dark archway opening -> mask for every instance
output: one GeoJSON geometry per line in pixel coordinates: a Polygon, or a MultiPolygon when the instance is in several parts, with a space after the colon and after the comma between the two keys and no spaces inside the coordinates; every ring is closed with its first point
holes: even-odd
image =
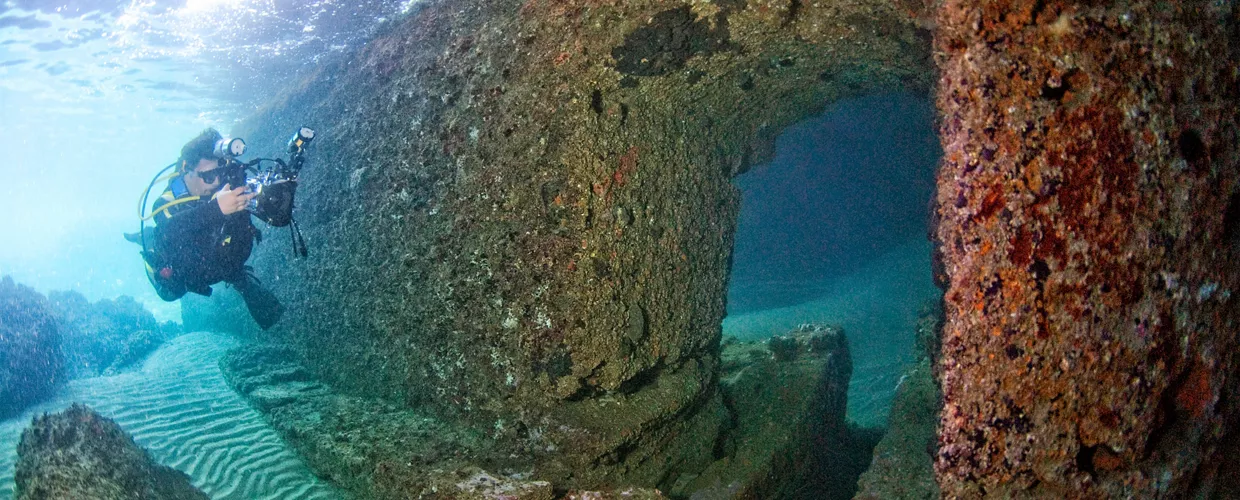
{"type": "Polygon", "coordinates": [[[885,427],[888,410],[906,365],[914,360],[914,341],[919,313],[939,300],[940,294],[931,277],[931,245],[927,236],[931,202],[935,188],[935,173],[941,152],[935,128],[933,102],[905,94],[885,94],[837,102],[821,114],[790,127],[777,140],[774,160],[734,179],[743,197],[728,294],[728,316],[724,322],[724,334],[748,341],[785,333],[803,322],[821,322],[843,326],[851,346],[853,373],[849,390],[848,420],[865,427],[885,427]]]}

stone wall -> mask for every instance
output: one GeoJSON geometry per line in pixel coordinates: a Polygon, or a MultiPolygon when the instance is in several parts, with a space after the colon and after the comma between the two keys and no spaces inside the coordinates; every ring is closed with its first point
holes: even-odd
{"type": "Polygon", "coordinates": [[[310,247],[310,259],[294,262],[281,234],[269,231],[254,264],[290,309],[280,329],[270,334],[295,346],[318,376],[337,387],[433,410],[445,418],[475,423],[501,440],[551,442],[559,452],[541,461],[540,472],[588,486],[622,478],[635,484],[670,484],[683,471],[704,467],[724,416],[715,378],[729,262],[739,200],[729,178],[770,157],[773,139],[784,127],[843,97],[899,89],[927,92],[933,77],[923,7],[917,2],[720,1],[716,2],[491,0],[478,2],[429,1],[341,60],[324,60],[302,85],[240,127],[254,151],[277,153],[294,128],[303,124],[319,129],[299,194],[299,219],[310,247]]]}
{"type": "Polygon", "coordinates": [[[1236,3],[1196,1],[1173,2],[949,1],[940,6],[935,44],[941,73],[938,93],[944,158],[939,175],[938,230],[947,289],[941,366],[945,404],[941,418],[937,472],[945,497],[1185,497],[1208,492],[1220,462],[1219,443],[1237,418],[1235,345],[1240,306],[1230,295],[1240,286],[1240,209],[1236,120],[1239,37],[1236,3]]]}

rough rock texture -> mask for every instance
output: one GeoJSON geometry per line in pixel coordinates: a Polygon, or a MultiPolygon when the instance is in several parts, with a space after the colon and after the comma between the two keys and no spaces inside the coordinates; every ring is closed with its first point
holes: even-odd
{"type": "Polygon", "coordinates": [[[98,376],[110,369],[114,371],[136,361],[173,335],[180,333],[180,326],[170,322],[160,322],[138,302],[127,296],[102,300],[92,303],[79,293],[70,291],[56,291],[48,293],[48,301],[61,326],[61,339],[65,360],[65,369],[70,378],[98,376]]]}
{"type": "Polygon", "coordinates": [[[409,499],[410,492],[426,492],[467,480],[469,475],[449,482],[441,471],[458,471],[470,467],[468,459],[486,459],[480,435],[451,428],[435,418],[383,401],[337,394],[315,379],[301,364],[296,353],[284,348],[255,346],[238,348],[225,355],[220,362],[222,372],[230,385],[264,415],[281,437],[299,452],[316,474],[341,486],[357,498],[409,499]]]}
{"type": "Polygon", "coordinates": [[[922,307],[915,335],[919,356],[917,361],[903,376],[892,404],[886,430],[873,452],[872,463],[858,481],[858,492],[854,498],[860,500],[907,499],[941,499],[941,493],[935,480],[934,465],[938,418],[942,406],[939,387],[934,370],[942,324],[942,310],[938,306],[922,307]]]}
{"type": "Polygon", "coordinates": [[[168,340],[167,334],[162,332],[147,330],[139,330],[131,333],[122,343],[120,351],[112,362],[104,372],[104,374],[114,374],[133,365],[147,356],[168,340]]]}
{"type": "Polygon", "coordinates": [[[565,500],[665,500],[667,497],[657,490],[644,489],[638,488],[627,488],[625,489],[606,491],[579,491],[571,492],[565,496],[565,500]]]}
{"type": "Polygon", "coordinates": [[[938,233],[948,288],[942,358],[944,405],[936,470],[945,497],[1186,497],[1209,494],[1223,460],[1220,442],[1235,431],[1240,400],[1236,382],[1240,303],[1231,296],[1240,289],[1240,202],[1236,116],[1240,49],[1240,3],[1207,1],[1039,2],[950,0],[940,6],[935,44],[941,73],[938,101],[945,158],[939,176],[938,233]]]}
{"type": "Polygon", "coordinates": [[[22,500],[62,499],[157,500],[206,500],[208,496],[191,485],[189,477],[180,471],[154,463],[146,451],[141,448],[113,421],[101,416],[86,406],[76,404],[61,413],[37,417],[23,433],[18,448],[18,461],[16,467],[16,499],[22,500]]]}
{"type": "Polygon", "coordinates": [[[31,288],[17,284],[6,275],[0,282],[0,418],[8,418],[16,415],[30,405],[50,395],[57,386],[65,381],[63,358],[60,345],[60,327],[45,298],[31,288]]]}
{"type": "Polygon", "coordinates": [[[527,481],[511,478],[498,477],[475,467],[471,467],[452,472],[433,475],[430,491],[422,493],[427,496],[465,500],[492,500],[499,499],[522,500],[550,500],[554,497],[550,483],[543,481],[527,481]]]}
{"type": "Polygon", "coordinates": [[[797,330],[764,342],[740,342],[730,338],[722,348],[721,388],[732,417],[731,425],[715,444],[716,461],[699,474],[682,477],[670,493],[678,497],[691,496],[696,499],[769,498],[849,498],[853,493],[857,477],[869,462],[869,447],[860,444],[845,422],[848,385],[852,370],[847,340],[840,328],[818,325],[803,325],[797,330]]]}
{"type": "MultiPolygon", "coordinates": [[[[550,482],[531,479],[530,463],[504,450],[494,450],[480,433],[448,425],[436,418],[377,399],[340,395],[313,378],[302,366],[296,354],[290,349],[272,346],[248,346],[235,349],[221,359],[220,366],[229,384],[265,415],[276,431],[304,457],[308,465],[320,476],[342,486],[355,498],[397,499],[420,498],[546,500],[556,497],[550,482]]],[[[662,498],[659,493],[638,489],[629,489],[610,492],[582,492],[583,498],[662,498]]]]}
{"type": "Polygon", "coordinates": [[[783,128],[842,97],[900,89],[925,92],[933,79],[922,7],[917,1],[806,2],[797,0],[738,1],[494,0],[465,2],[422,1],[413,13],[343,60],[324,60],[316,74],[239,129],[257,154],[277,154],[294,128],[305,123],[319,129],[299,193],[298,214],[312,255],[298,263],[275,236],[256,251],[255,268],[279,271],[269,282],[290,310],[273,336],[292,342],[316,376],[341,389],[427,408],[443,419],[473,423],[513,449],[530,450],[535,476],[580,489],[623,483],[666,487],[682,474],[708,465],[715,439],[730,418],[717,389],[718,351],[729,260],[739,198],[729,178],[770,157],[774,138],[783,128]]]}

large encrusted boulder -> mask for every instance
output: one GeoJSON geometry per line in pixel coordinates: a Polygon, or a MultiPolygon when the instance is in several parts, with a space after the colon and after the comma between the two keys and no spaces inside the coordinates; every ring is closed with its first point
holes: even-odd
{"type": "Polygon", "coordinates": [[[168,338],[180,332],[179,325],[169,322],[160,322],[140,303],[128,296],[101,300],[92,303],[79,293],[72,291],[56,291],[48,293],[48,300],[61,325],[61,336],[67,374],[72,378],[96,376],[123,368],[144,356],[168,338]]]}
{"type": "Polygon", "coordinates": [[[148,453],[137,445],[115,422],[96,413],[86,406],[75,404],[63,412],[37,417],[23,433],[18,448],[18,459],[16,467],[16,499],[22,500],[67,499],[150,500],[207,500],[207,496],[192,485],[187,475],[177,470],[154,463],[148,453]]]}
{"type": "Polygon", "coordinates": [[[12,417],[31,404],[49,396],[54,389],[65,380],[60,342],[60,329],[46,299],[31,288],[16,283],[7,275],[0,282],[0,418],[12,417]]]}
{"type": "Polygon", "coordinates": [[[760,342],[741,342],[730,339],[724,344],[722,354],[721,388],[725,403],[731,412],[730,427],[715,444],[715,453],[719,458],[698,474],[681,477],[672,495],[701,499],[814,497],[825,498],[845,498],[865,464],[865,453],[855,453],[855,437],[846,423],[847,390],[852,369],[847,340],[840,328],[821,325],[803,325],[791,333],[760,342]]]}
{"type": "Polygon", "coordinates": [[[714,444],[729,418],[718,388],[719,345],[732,245],[740,199],[732,177],[769,158],[779,131],[840,98],[903,89],[924,92],[934,79],[920,2],[868,0],[849,2],[605,0],[486,0],[467,2],[428,0],[364,45],[336,59],[328,55],[306,79],[236,129],[257,153],[280,154],[289,132],[304,124],[320,129],[299,185],[297,217],[311,248],[309,258],[294,262],[286,246],[263,244],[252,265],[280,272],[268,282],[290,311],[270,336],[290,343],[323,381],[345,391],[430,411],[446,421],[475,426],[546,471],[545,479],[568,488],[593,489],[628,484],[667,489],[682,475],[698,472],[712,461],[714,444]]]}

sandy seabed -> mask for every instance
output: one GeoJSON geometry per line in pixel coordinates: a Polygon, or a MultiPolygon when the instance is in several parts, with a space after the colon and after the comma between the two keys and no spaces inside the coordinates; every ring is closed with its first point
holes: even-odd
{"type": "Polygon", "coordinates": [[[46,412],[60,412],[74,402],[86,404],[102,415],[114,420],[151,454],[156,462],[189,474],[194,485],[215,499],[338,499],[342,496],[327,483],[317,478],[251,407],[227,386],[218,368],[218,360],[223,353],[238,344],[232,337],[211,333],[192,333],[175,338],[150,355],[136,370],[116,375],[71,381],[53,400],[27,410],[21,417],[0,422],[0,498],[13,498],[16,451],[21,433],[33,416],[46,412]]]}

